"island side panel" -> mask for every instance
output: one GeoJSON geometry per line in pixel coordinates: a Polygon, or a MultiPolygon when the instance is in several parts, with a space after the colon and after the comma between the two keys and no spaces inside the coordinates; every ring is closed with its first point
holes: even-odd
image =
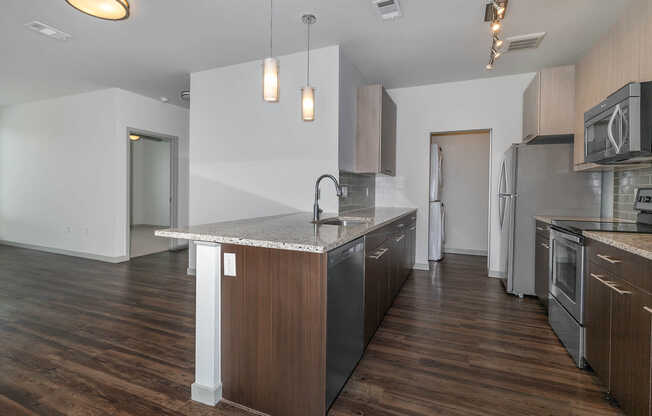
{"type": "Polygon", "coordinates": [[[223,276],[222,313],[223,390],[225,399],[255,410],[273,415],[321,415],[325,414],[326,276],[326,255],[302,252],[243,246],[224,245],[223,251],[237,254],[237,277],[223,276]]]}

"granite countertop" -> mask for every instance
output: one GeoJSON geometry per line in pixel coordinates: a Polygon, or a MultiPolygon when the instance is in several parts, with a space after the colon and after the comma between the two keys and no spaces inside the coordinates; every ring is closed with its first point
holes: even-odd
{"type": "MultiPolygon", "coordinates": [[[[312,213],[303,212],[292,214],[264,217],[193,226],[186,228],[178,228],[155,231],[156,236],[179,239],[281,249],[318,253],[323,253],[343,245],[375,230],[395,220],[416,212],[415,208],[403,208],[377,207],[345,213],[340,216],[348,218],[363,218],[367,222],[346,226],[327,225],[323,224],[318,225],[312,224],[312,213]]],[[[322,219],[338,216],[334,214],[322,214],[322,219]]]]}
{"type": "Polygon", "coordinates": [[[534,215],[535,220],[550,224],[555,220],[576,221],[590,221],[613,222],[632,222],[634,221],[615,218],[586,217],[559,216],[534,215]]]}
{"type": "Polygon", "coordinates": [[[584,231],[583,234],[586,237],[614,247],[645,258],[652,261],[652,234],[623,233],[613,232],[606,232],[584,231]]]}

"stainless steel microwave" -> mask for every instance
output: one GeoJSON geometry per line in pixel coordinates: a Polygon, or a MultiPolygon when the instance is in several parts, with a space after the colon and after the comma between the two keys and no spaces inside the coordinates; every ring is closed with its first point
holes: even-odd
{"type": "Polygon", "coordinates": [[[585,113],[584,118],[584,135],[585,161],[600,164],[611,164],[643,162],[652,159],[652,81],[643,83],[630,83],[614,93],[601,103],[585,113]]]}

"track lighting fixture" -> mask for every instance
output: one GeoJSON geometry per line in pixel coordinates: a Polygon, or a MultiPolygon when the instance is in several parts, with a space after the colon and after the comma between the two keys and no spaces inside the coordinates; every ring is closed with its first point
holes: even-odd
{"type": "Polygon", "coordinates": [[[503,28],[502,22],[506,13],[508,0],[489,0],[486,4],[484,21],[490,23],[490,30],[492,39],[492,43],[490,49],[490,62],[484,67],[488,70],[493,69],[496,58],[497,60],[502,54],[502,47],[504,42],[499,35],[503,28]]]}

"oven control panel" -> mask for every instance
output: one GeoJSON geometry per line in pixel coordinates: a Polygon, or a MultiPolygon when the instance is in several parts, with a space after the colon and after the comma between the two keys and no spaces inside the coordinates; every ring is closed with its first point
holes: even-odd
{"type": "Polygon", "coordinates": [[[635,210],[648,212],[652,212],[652,188],[638,188],[637,192],[634,206],[635,210]]]}

